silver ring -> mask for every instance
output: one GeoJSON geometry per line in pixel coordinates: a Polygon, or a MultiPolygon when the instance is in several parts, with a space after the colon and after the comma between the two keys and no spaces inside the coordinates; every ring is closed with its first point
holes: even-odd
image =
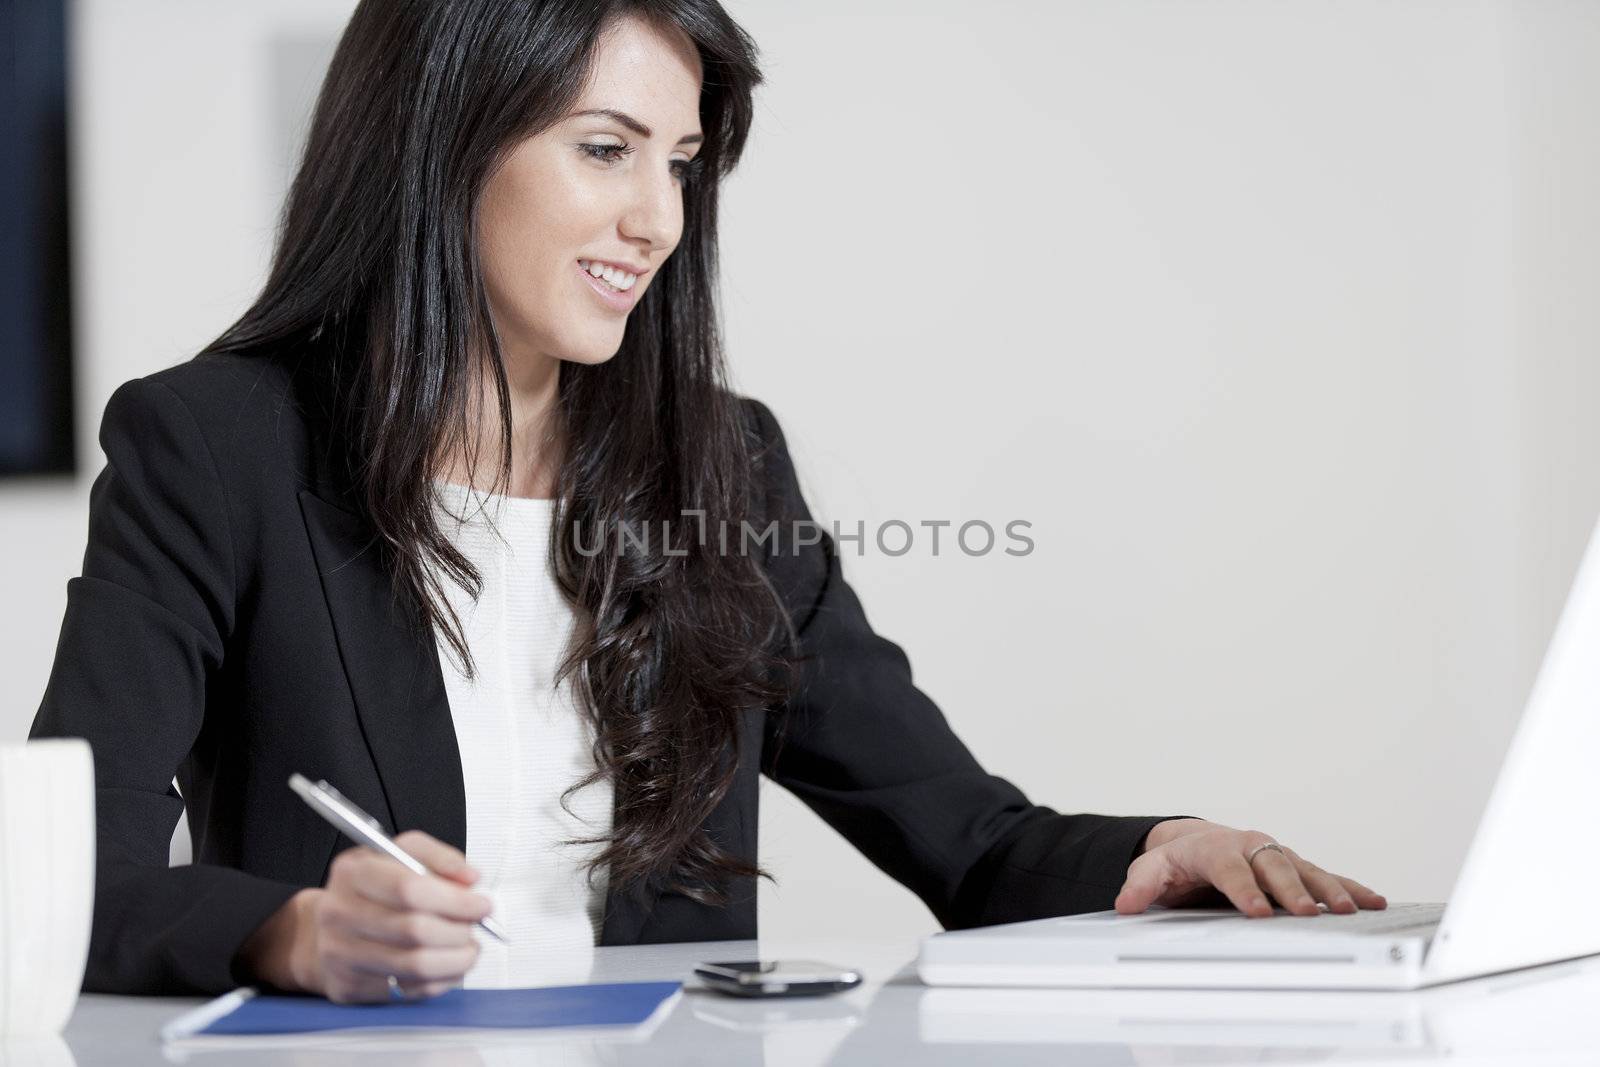
{"type": "Polygon", "coordinates": [[[407,998],[405,993],[401,986],[399,981],[395,975],[391,974],[387,976],[387,982],[391,1001],[405,1001],[407,998]]]}
{"type": "Polygon", "coordinates": [[[1284,854],[1281,846],[1275,842],[1268,842],[1258,846],[1247,855],[1247,864],[1253,863],[1253,859],[1260,851],[1269,849],[1284,854]]]}

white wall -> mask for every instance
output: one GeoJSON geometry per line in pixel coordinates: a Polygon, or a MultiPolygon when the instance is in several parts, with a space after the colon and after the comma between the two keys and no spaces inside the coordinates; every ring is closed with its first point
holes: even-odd
{"type": "MultiPolygon", "coordinates": [[[[1578,405],[1594,396],[1596,323],[1581,298],[1596,281],[1595,150],[1597,7],[1578,4],[1338,3],[896,5],[753,5],[742,9],[773,73],[751,162],[730,196],[728,307],[742,376],[788,423],[819,509],[834,518],[1031,518],[1039,548],[1026,559],[870,555],[846,564],[878,628],[907,646],[919,679],[986,763],[1043,801],[1075,809],[1194,813],[1265,830],[1400,900],[1446,896],[1600,499],[1600,451],[1578,405]],[[1049,264],[1020,286],[1016,268],[1049,264]]],[[[762,839],[785,876],[763,928],[796,935],[817,924],[909,936],[934,927],[927,915],[773,789],[762,839]]]]}
{"type": "MultiPolygon", "coordinates": [[[[989,767],[1062,809],[1197,814],[1263,829],[1400,900],[1446,895],[1600,501],[1600,431],[1583,402],[1600,396],[1597,243],[1600,8],[1584,2],[1489,2],[909,4],[746,2],[729,7],[763,47],[767,76],[749,157],[726,197],[724,297],[736,381],[781,416],[819,519],[1031,521],[1031,556],[930,554],[926,539],[897,559],[871,546],[844,564],[876,627],[907,649],[918,680],[989,767]]],[[[295,124],[351,3],[78,0],[74,54],[75,263],[84,469],[75,483],[0,488],[10,610],[0,621],[0,664],[17,696],[0,710],[0,737],[24,735],[49,671],[68,580],[81,563],[88,486],[103,461],[93,439],[105,398],[123,380],[187,358],[242,311],[263,277],[295,124]]],[[[912,937],[936,927],[928,913],[778,789],[764,793],[763,858],[782,880],[762,901],[764,932],[912,937]]]]}

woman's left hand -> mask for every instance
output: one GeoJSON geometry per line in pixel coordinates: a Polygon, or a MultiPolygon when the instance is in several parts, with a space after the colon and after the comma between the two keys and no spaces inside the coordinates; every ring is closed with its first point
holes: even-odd
{"type": "Polygon", "coordinates": [[[1294,915],[1313,915],[1320,912],[1317,901],[1326,902],[1331,911],[1351,914],[1360,908],[1385,909],[1386,898],[1353,880],[1330,873],[1305,860],[1285,845],[1280,849],[1259,847],[1276,841],[1269,835],[1256,831],[1242,831],[1201,819],[1176,819],[1158,823],[1147,835],[1144,851],[1130,865],[1127,878],[1114,904],[1120,914],[1142,913],[1150,904],[1178,907],[1203,904],[1220,894],[1248,916],[1263,917],[1274,914],[1268,896],[1294,915]]]}

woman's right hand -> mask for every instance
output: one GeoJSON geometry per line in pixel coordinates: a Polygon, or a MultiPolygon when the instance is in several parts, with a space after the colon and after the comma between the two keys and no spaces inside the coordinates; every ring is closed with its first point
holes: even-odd
{"type": "Polygon", "coordinates": [[[240,948],[241,963],[258,978],[284,990],[317,993],[339,1003],[387,1001],[392,998],[387,976],[394,974],[408,998],[432,997],[458,985],[479,957],[480,947],[473,933],[475,923],[490,913],[490,899],[467,889],[479,879],[460,851],[420,831],[408,831],[394,838],[399,846],[435,873],[420,876],[389,857],[361,845],[348,848],[334,858],[325,888],[301,890],[276,912],[240,948]]]}

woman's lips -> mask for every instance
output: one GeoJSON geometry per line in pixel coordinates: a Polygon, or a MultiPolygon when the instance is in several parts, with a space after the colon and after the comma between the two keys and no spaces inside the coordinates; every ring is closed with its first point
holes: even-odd
{"type": "Polygon", "coordinates": [[[616,290],[603,281],[596,278],[574,261],[575,268],[589,287],[604,303],[608,309],[620,312],[628,312],[636,301],[641,280],[636,279],[633,287],[626,291],[616,290]]]}

